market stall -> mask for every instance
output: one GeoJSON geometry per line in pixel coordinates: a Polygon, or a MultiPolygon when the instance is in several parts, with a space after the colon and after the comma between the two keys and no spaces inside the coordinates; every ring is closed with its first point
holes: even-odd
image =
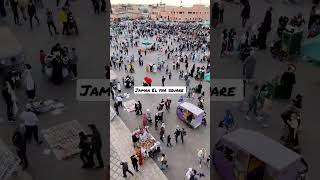
{"type": "Polygon", "coordinates": [[[141,152],[144,158],[153,157],[155,154],[156,153],[161,151],[161,143],[154,138],[148,131],[148,130],[144,128],[140,128],[132,133],[132,136],[134,141],[134,145],[136,148],[136,150],[141,150],[141,152]]]}
{"type": "Polygon", "coordinates": [[[204,117],[205,113],[202,109],[199,108],[195,105],[187,102],[183,102],[177,107],[176,112],[176,113],[179,119],[188,124],[190,127],[195,128],[196,128],[201,125],[204,117]]]}
{"type": "Polygon", "coordinates": [[[292,151],[275,141],[255,131],[243,129],[239,129],[221,137],[219,142],[215,145],[214,152],[214,157],[213,159],[216,170],[223,179],[230,180],[243,180],[241,179],[252,180],[262,179],[269,180],[293,180],[300,176],[300,170],[303,171],[307,168],[305,165],[301,156],[292,151]]]}

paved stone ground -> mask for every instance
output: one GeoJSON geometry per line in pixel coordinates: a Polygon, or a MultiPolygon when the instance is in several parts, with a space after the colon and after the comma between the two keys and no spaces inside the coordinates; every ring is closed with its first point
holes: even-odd
{"type": "MultiPolygon", "coordinates": [[[[164,112],[164,122],[166,125],[166,129],[164,141],[162,144],[163,151],[166,155],[168,159],[169,168],[164,172],[169,179],[181,179],[185,178],[185,174],[190,167],[202,172],[207,176],[201,179],[209,179],[209,168],[204,165],[200,171],[197,159],[197,149],[204,147],[209,155],[210,143],[210,119],[209,82],[203,82],[203,89],[205,92],[205,100],[204,105],[207,116],[207,127],[200,126],[196,129],[191,129],[184,123],[178,119],[175,112],[178,105],[178,100],[181,95],[140,95],[138,94],[134,95],[133,88],[127,89],[122,86],[122,93],[126,92],[130,94],[130,98],[122,101],[126,101],[131,99],[140,100],[142,104],[142,111],[146,113],[146,109],[150,109],[153,117],[156,112],[156,108],[162,99],[166,99],[167,97],[171,97],[172,103],[170,111],[164,112]],[[186,129],[188,135],[184,137],[185,143],[181,144],[180,138],[178,144],[175,143],[174,136],[174,131],[177,125],[186,129]],[[166,138],[168,134],[171,134],[173,147],[166,147],[166,138]]],[[[136,70],[134,74],[129,74],[135,77],[135,86],[141,86],[143,82],[143,77],[148,76],[153,79],[152,86],[161,86],[161,80],[163,74],[166,77],[165,86],[185,86],[185,80],[178,80],[178,72],[172,69],[172,59],[167,62],[172,72],[172,78],[170,81],[164,70],[162,72],[152,73],[146,73],[145,69],[145,65],[149,63],[156,63],[158,52],[151,52],[141,58],[144,60],[144,67],[139,66],[138,62],[133,63],[136,70]]],[[[134,115],[134,112],[127,112],[120,108],[120,116],[131,131],[132,131],[142,125],[142,117],[134,115]]],[[[153,123],[149,129],[152,135],[159,141],[159,130],[154,130],[154,125],[153,123]]],[[[121,82],[121,77],[128,75],[124,71],[114,70],[121,82]]],[[[137,58],[137,47],[129,48],[129,55],[134,54],[137,58]]],[[[199,82],[191,78],[190,87],[195,87],[199,82]]],[[[196,105],[198,101],[196,97],[192,103],[196,105]]],[[[189,69],[194,64],[189,60],[189,69]]],[[[181,63],[181,69],[185,69],[184,63],[181,63]]],[[[166,56],[161,55],[161,58],[166,59],[166,56]]],[[[196,66],[205,65],[200,63],[199,62],[196,66]]],[[[113,51],[113,48],[111,48],[111,55],[113,51]]],[[[112,100],[109,104],[113,104],[112,100]]],[[[159,165],[159,161],[155,163],[159,165]]],[[[187,98],[186,101],[190,101],[187,98]]]]}
{"type": "Polygon", "coordinates": [[[155,180],[166,180],[167,178],[154,161],[154,160],[150,158],[144,160],[144,164],[141,166],[139,166],[139,172],[135,172],[133,169],[130,158],[131,155],[135,154],[131,137],[131,133],[130,131],[123,122],[117,115],[110,124],[110,139],[111,145],[110,156],[110,169],[111,179],[127,179],[122,177],[122,170],[120,162],[128,162],[130,171],[134,172],[134,177],[127,173],[128,179],[134,179],[155,180]]]}

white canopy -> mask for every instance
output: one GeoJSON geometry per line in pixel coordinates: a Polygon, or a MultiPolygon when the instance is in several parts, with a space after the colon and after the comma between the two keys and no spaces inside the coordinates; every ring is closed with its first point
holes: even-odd
{"type": "Polygon", "coordinates": [[[195,115],[198,116],[202,114],[203,112],[204,114],[204,111],[198,107],[193,104],[186,102],[184,102],[179,105],[179,106],[189,111],[195,115]]]}
{"type": "Polygon", "coordinates": [[[279,171],[283,170],[293,163],[300,159],[301,157],[300,155],[290,150],[284,146],[268,137],[260,133],[251,130],[239,129],[228,134],[222,137],[222,141],[226,141],[236,146],[246,152],[251,154],[260,160],[264,162],[273,168],[279,171]]]}

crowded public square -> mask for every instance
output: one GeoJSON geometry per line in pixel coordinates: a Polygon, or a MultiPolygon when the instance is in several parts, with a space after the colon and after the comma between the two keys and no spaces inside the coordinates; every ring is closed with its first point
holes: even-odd
{"type": "Polygon", "coordinates": [[[238,102],[211,102],[212,111],[211,116],[214,124],[211,128],[211,133],[216,144],[211,153],[214,166],[213,173],[218,175],[223,179],[307,179],[315,180],[319,178],[319,161],[317,139],[317,132],[316,109],[319,99],[316,93],[319,89],[319,53],[317,53],[319,45],[319,1],[306,0],[302,1],[275,1],[269,0],[264,1],[242,0],[226,1],[221,0],[211,4],[211,43],[213,50],[211,61],[214,68],[213,79],[244,79],[245,91],[244,101],[238,102]]]}
{"type": "Polygon", "coordinates": [[[105,1],[36,1],[21,0],[15,1],[0,1],[0,42],[1,76],[0,123],[0,180],[34,180],[75,179],[81,180],[96,179],[102,179],[105,175],[105,171],[108,167],[107,156],[109,145],[106,122],[107,110],[106,102],[81,102],[76,99],[76,80],[81,78],[104,79],[107,55],[105,49],[107,42],[102,40],[106,35],[105,28],[106,24],[105,20],[107,16],[105,1]]]}
{"type": "MultiPolygon", "coordinates": [[[[112,9],[110,29],[110,62],[111,100],[110,105],[115,117],[111,116],[111,144],[116,143],[112,139],[112,127],[121,120],[127,126],[132,134],[128,133],[132,146],[134,150],[122,157],[122,163],[130,164],[128,170],[122,175],[129,178],[137,176],[142,179],[149,179],[153,171],[159,171],[165,175],[165,179],[180,179],[196,177],[203,179],[210,179],[210,113],[209,88],[210,84],[209,35],[209,13],[206,19],[200,19],[200,14],[193,17],[198,17],[196,21],[182,20],[173,20],[168,17],[159,18],[143,17],[133,18],[129,16],[119,17],[118,8],[122,8],[124,13],[135,6],[131,4],[119,5],[112,4],[112,9]],[[185,86],[187,90],[185,94],[134,94],[134,86],[161,86],[165,87],[176,86],[185,86]],[[153,161],[157,166],[154,170],[150,170],[150,166],[146,165],[153,161]]],[[[185,8],[181,6],[173,6],[174,11],[185,8]]],[[[150,179],[163,179],[163,177],[156,175],[150,179]]],[[[139,5],[143,7],[148,5],[139,5]]],[[[206,11],[209,12],[209,6],[206,11]]]]}

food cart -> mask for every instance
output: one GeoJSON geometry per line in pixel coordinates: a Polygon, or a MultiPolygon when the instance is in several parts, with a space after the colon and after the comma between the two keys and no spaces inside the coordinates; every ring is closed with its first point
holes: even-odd
{"type": "Polygon", "coordinates": [[[160,148],[161,143],[154,138],[148,131],[148,130],[144,128],[140,128],[132,133],[132,136],[136,138],[137,139],[136,146],[138,151],[139,147],[141,148],[141,152],[143,156],[143,157],[147,158],[149,157],[153,157],[156,152],[160,152],[161,150],[161,146],[160,148]]]}
{"type": "Polygon", "coordinates": [[[196,105],[186,102],[180,103],[176,110],[176,113],[179,119],[183,121],[193,128],[196,128],[202,124],[203,119],[205,115],[205,112],[201,109],[196,106],[196,105]]]}
{"type": "Polygon", "coordinates": [[[18,40],[16,38],[9,28],[5,27],[1,27],[0,30],[0,70],[4,75],[4,77],[7,76],[9,72],[13,72],[13,73],[17,72],[21,73],[21,72],[24,68],[25,55],[24,54],[22,46],[18,40]]]}
{"type": "Polygon", "coordinates": [[[298,154],[288,149],[279,143],[255,131],[243,129],[239,129],[222,137],[215,146],[213,162],[218,173],[224,180],[256,180],[260,179],[267,180],[296,180],[301,177],[301,172],[306,173],[305,169],[308,169],[302,157],[298,154]]]}

